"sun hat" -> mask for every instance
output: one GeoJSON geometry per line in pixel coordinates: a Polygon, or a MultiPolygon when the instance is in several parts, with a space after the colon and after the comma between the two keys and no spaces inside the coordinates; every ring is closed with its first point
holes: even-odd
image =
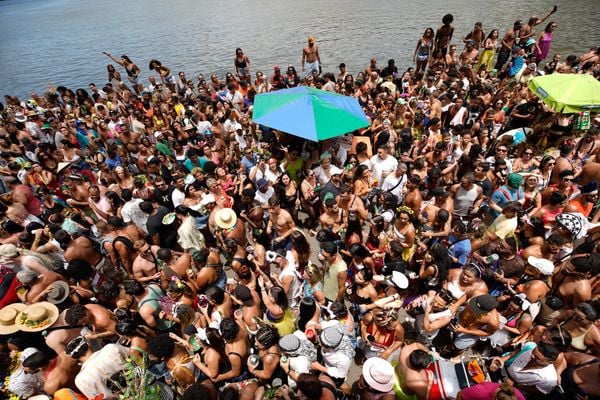
{"type": "Polygon", "coordinates": [[[366,383],[373,389],[379,392],[388,392],[393,389],[395,382],[394,368],[387,360],[377,357],[368,358],[363,365],[362,371],[362,375],[366,383]]]}
{"type": "Polygon", "coordinates": [[[0,311],[0,335],[8,335],[16,332],[20,329],[16,324],[16,319],[20,312],[26,308],[26,305],[21,303],[14,303],[3,307],[0,311]]]}
{"type": "Polygon", "coordinates": [[[241,285],[237,285],[233,292],[233,295],[245,305],[248,306],[253,306],[255,303],[250,290],[247,286],[241,285]]]}
{"type": "Polygon", "coordinates": [[[385,281],[390,286],[395,286],[401,289],[406,289],[409,285],[409,281],[406,275],[398,271],[392,271],[392,275],[387,277],[385,281]]]}
{"type": "Polygon", "coordinates": [[[498,303],[497,299],[493,296],[488,294],[484,294],[473,298],[469,300],[469,304],[471,308],[476,315],[480,315],[485,314],[491,311],[497,307],[498,303]]]}
{"type": "Polygon", "coordinates": [[[279,339],[279,346],[283,351],[287,353],[291,353],[296,351],[300,348],[301,344],[300,340],[296,335],[292,334],[288,334],[279,339]]]}
{"type": "Polygon", "coordinates": [[[343,333],[335,326],[324,328],[319,337],[321,344],[326,347],[330,348],[334,348],[338,346],[341,342],[343,338],[343,333]]]}
{"type": "Polygon", "coordinates": [[[15,121],[22,123],[26,122],[27,121],[27,117],[22,113],[20,112],[16,112],[14,118],[15,116],[15,121]]]}
{"type": "Polygon", "coordinates": [[[0,246],[0,263],[7,263],[11,260],[19,256],[19,251],[18,247],[13,244],[4,244],[0,246]]]}
{"type": "Polygon", "coordinates": [[[215,223],[219,228],[224,229],[228,229],[236,225],[237,220],[237,216],[234,210],[230,208],[223,208],[218,211],[215,215],[215,223]]]}
{"type": "Polygon", "coordinates": [[[216,201],[216,199],[214,195],[209,193],[210,194],[205,194],[200,202],[201,207],[202,206],[205,206],[211,203],[215,203],[216,201]]]}
{"type": "Polygon", "coordinates": [[[527,263],[536,269],[544,275],[548,276],[552,274],[554,270],[554,264],[552,261],[542,258],[532,256],[528,256],[527,263]]]}
{"type": "Polygon", "coordinates": [[[58,162],[57,173],[58,174],[59,174],[65,169],[68,167],[70,167],[72,163],[70,162],[60,162],[59,164],[58,162]]]}
{"type": "Polygon", "coordinates": [[[53,304],[60,304],[69,296],[70,292],[70,288],[67,282],[63,281],[57,281],[49,285],[49,290],[46,296],[47,301],[53,304]]]}
{"type": "Polygon", "coordinates": [[[44,330],[56,322],[59,316],[59,311],[55,304],[48,302],[41,302],[29,306],[22,310],[17,317],[16,323],[20,330],[24,332],[36,332],[44,330]]]}

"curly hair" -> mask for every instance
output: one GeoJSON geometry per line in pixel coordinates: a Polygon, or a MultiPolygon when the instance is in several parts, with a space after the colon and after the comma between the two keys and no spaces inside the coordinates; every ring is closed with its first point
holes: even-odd
{"type": "Polygon", "coordinates": [[[87,314],[87,310],[84,305],[79,304],[75,304],[66,310],[65,318],[65,322],[71,327],[77,326],[78,322],[82,320],[87,314]]]}
{"type": "Polygon", "coordinates": [[[173,339],[168,335],[170,334],[160,334],[151,340],[148,344],[148,353],[160,359],[163,359],[171,357],[174,351],[175,347],[175,343],[173,339]]]}

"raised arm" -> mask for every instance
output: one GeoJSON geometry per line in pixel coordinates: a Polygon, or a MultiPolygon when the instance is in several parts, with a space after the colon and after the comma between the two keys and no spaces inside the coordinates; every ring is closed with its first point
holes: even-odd
{"type": "Polygon", "coordinates": [[[108,57],[113,61],[123,67],[125,67],[125,63],[123,61],[115,59],[110,53],[103,51],[102,53],[108,57]]]}

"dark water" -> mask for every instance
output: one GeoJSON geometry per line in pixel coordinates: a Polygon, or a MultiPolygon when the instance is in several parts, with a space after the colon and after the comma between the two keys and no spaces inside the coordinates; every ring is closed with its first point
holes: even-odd
{"type": "MultiPolygon", "coordinates": [[[[42,92],[48,83],[73,87],[86,87],[89,82],[103,83],[107,80],[106,65],[110,61],[100,51],[108,51],[115,55],[126,54],[142,68],[145,84],[149,75],[148,60],[158,58],[173,71],[184,70],[188,77],[215,72],[222,74],[232,69],[235,47],[241,47],[250,58],[252,74],[258,69],[271,72],[273,64],[294,64],[300,70],[301,51],[308,35],[316,36],[325,70],[335,72],[340,62],[345,62],[349,72],[354,73],[367,65],[370,57],[375,56],[382,65],[389,58],[395,58],[400,69],[409,66],[416,41],[427,27],[437,28],[443,15],[449,12],[455,15],[455,42],[464,36],[476,21],[482,21],[485,32],[497,27],[503,33],[517,19],[527,19],[531,14],[544,16],[555,3],[547,0],[507,0],[503,1],[447,0],[412,1],[402,0],[373,0],[365,2],[334,0],[319,1],[263,0],[36,0],[0,0],[0,95],[11,94],[23,96],[32,91],[42,92]]],[[[549,19],[557,22],[558,26],[551,52],[581,54],[590,47],[600,45],[600,2],[596,0],[572,0],[559,6],[559,11],[549,19]]]]}

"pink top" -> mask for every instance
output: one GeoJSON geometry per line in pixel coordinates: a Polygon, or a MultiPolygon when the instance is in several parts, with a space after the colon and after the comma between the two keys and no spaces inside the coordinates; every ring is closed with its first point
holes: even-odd
{"type": "MultiPolygon", "coordinates": [[[[493,400],[496,391],[500,385],[499,383],[491,382],[484,382],[462,390],[460,393],[462,400],[493,400]]],[[[515,395],[518,400],[525,400],[525,398],[519,390],[515,388],[515,395]]]]}

